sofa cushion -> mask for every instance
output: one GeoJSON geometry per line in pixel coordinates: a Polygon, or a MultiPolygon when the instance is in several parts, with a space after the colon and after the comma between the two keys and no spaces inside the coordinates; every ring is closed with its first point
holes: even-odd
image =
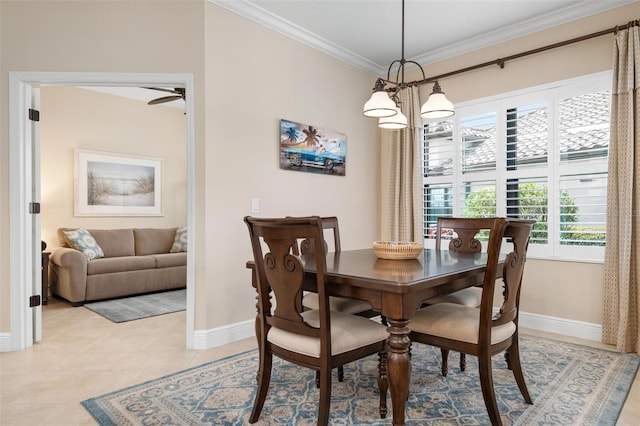
{"type": "Polygon", "coordinates": [[[134,238],[133,231],[130,227],[129,229],[90,229],[91,233],[103,249],[105,257],[109,257],[134,256],[134,238]]]}
{"type": "Polygon", "coordinates": [[[88,230],[81,228],[76,230],[69,230],[63,232],[64,239],[69,246],[81,252],[90,260],[104,257],[104,252],[99,244],[88,230]]]}
{"type": "Polygon", "coordinates": [[[154,269],[156,262],[152,257],[146,256],[123,256],[125,257],[102,258],[88,263],[87,268],[87,275],[96,275],[139,270],[154,269]]]}
{"type": "Polygon", "coordinates": [[[187,260],[187,254],[185,251],[180,253],[170,253],[150,255],[149,257],[153,257],[156,262],[156,268],[165,268],[179,266],[186,266],[187,260]]]}
{"type": "Polygon", "coordinates": [[[176,230],[176,228],[148,228],[144,229],[134,229],[135,245],[135,255],[140,256],[163,253],[168,253],[173,243],[176,230]]]}
{"type": "Polygon", "coordinates": [[[181,227],[176,230],[175,235],[174,241],[170,249],[170,253],[187,252],[187,227],[181,227]]]}

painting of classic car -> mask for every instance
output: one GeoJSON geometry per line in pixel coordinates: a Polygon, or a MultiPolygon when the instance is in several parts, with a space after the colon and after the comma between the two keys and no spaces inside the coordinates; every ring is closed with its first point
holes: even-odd
{"type": "Polygon", "coordinates": [[[335,131],[317,128],[313,126],[282,119],[280,123],[280,169],[344,176],[346,163],[346,135],[335,131]]]}

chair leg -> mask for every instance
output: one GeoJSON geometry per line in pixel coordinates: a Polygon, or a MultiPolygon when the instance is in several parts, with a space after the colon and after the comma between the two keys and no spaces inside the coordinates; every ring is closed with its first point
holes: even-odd
{"type": "Polygon", "coordinates": [[[493,383],[492,372],[492,364],[490,355],[481,353],[478,357],[478,365],[481,387],[484,400],[487,411],[493,426],[502,426],[499,410],[497,404],[493,383]]]}
{"type": "Polygon", "coordinates": [[[443,377],[446,377],[448,373],[448,360],[449,350],[447,349],[441,348],[442,360],[441,372],[443,377]]]}
{"type": "MultiPolygon", "coordinates": [[[[337,370],[338,370],[338,381],[343,383],[344,379],[344,371],[343,366],[339,366],[337,370]]],[[[315,375],[316,388],[320,388],[320,372],[316,370],[315,375]]]]}
{"type": "Polygon", "coordinates": [[[460,370],[464,372],[466,369],[466,354],[461,352],[460,355],[460,370]]]}
{"type": "Polygon", "coordinates": [[[533,404],[533,401],[529,393],[527,388],[526,383],[522,369],[519,354],[519,348],[517,334],[513,339],[512,345],[508,348],[506,353],[508,353],[510,361],[511,367],[514,377],[523,397],[528,404],[533,404]]]}
{"type": "Polygon", "coordinates": [[[261,356],[259,372],[258,387],[253,407],[249,421],[251,423],[257,422],[261,413],[267,394],[270,382],[270,378],[272,369],[272,356],[270,352],[261,356]]]}
{"type": "Polygon", "coordinates": [[[324,368],[320,370],[320,400],[318,410],[318,417],[317,426],[324,426],[328,425],[329,412],[331,396],[331,369],[324,368]]]}
{"type": "Polygon", "coordinates": [[[379,373],[378,379],[379,395],[380,399],[379,403],[379,407],[380,417],[384,419],[388,413],[387,404],[388,383],[387,366],[387,359],[388,355],[386,351],[379,353],[379,363],[378,367],[379,373]]]}
{"type": "Polygon", "coordinates": [[[504,356],[505,361],[509,370],[512,370],[512,367],[509,352],[507,351],[505,351],[504,356]]]}

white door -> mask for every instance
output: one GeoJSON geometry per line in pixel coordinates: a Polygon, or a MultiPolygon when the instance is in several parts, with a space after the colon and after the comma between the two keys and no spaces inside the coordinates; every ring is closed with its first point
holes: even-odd
{"type": "MultiPolygon", "coordinates": [[[[42,301],[42,265],[40,200],[41,202],[40,149],[40,126],[39,122],[40,106],[40,92],[39,88],[31,87],[31,105],[28,117],[29,122],[26,127],[30,133],[27,139],[31,141],[31,201],[29,207],[31,215],[32,239],[31,243],[32,259],[32,296],[39,296],[42,301]]],[[[36,306],[32,307],[32,322],[33,342],[42,340],[42,307],[41,303],[36,306]]]]}

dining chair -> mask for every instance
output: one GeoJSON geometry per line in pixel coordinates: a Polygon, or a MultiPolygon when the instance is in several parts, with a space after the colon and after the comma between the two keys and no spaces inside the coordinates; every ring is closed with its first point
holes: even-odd
{"type": "Polygon", "coordinates": [[[258,311],[257,326],[259,354],[258,387],[249,423],[257,422],[265,402],[269,387],[274,355],[285,360],[320,372],[320,389],[317,425],[328,425],[331,390],[331,370],[337,367],[377,353],[379,358],[379,369],[378,384],[380,396],[380,415],[383,419],[387,415],[386,397],[388,388],[386,343],[387,337],[386,327],[367,318],[329,310],[329,299],[326,289],[326,256],[316,254],[324,252],[324,242],[321,219],[317,216],[301,218],[258,218],[246,216],[244,220],[249,230],[255,264],[258,295],[258,311]],[[314,281],[319,299],[319,309],[303,311],[300,300],[305,280],[304,257],[291,252],[293,245],[307,238],[315,253],[314,259],[316,272],[314,281]]]}
{"type": "Polygon", "coordinates": [[[487,256],[487,263],[484,275],[481,304],[479,308],[450,303],[440,303],[420,309],[409,324],[411,341],[440,347],[446,354],[450,350],[477,356],[481,390],[492,425],[502,425],[493,385],[492,368],[492,356],[506,351],[509,355],[514,378],[525,401],[529,404],[533,403],[527,388],[520,361],[518,337],[518,323],[520,292],[530,233],[536,220],[518,220],[495,218],[489,237],[487,256]],[[499,311],[494,315],[493,311],[494,291],[502,244],[509,248],[505,259],[502,274],[503,287],[502,304],[499,311]]]}
{"type": "MultiPolygon", "coordinates": [[[[477,237],[483,232],[488,233],[493,224],[490,219],[478,218],[444,217],[438,217],[436,228],[436,251],[442,250],[442,239],[450,241],[447,248],[450,251],[468,253],[480,253],[482,250],[482,243],[477,237]]],[[[453,303],[471,307],[479,307],[481,302],[482,292],[482,279],[474,286],[465,288],[452,293],[436,296],[423,301],[422,307],[439,303],[453,303]]],[[[443,376],[446,376],[448,372],[448,357],[445,357],[443,352],[442,364],[441,368],[443,376]]],[[[460,353],[460,359],[459,363],[461,371],[465,371],[466,367],[466,358],[464,353],[460,353]]]]}

